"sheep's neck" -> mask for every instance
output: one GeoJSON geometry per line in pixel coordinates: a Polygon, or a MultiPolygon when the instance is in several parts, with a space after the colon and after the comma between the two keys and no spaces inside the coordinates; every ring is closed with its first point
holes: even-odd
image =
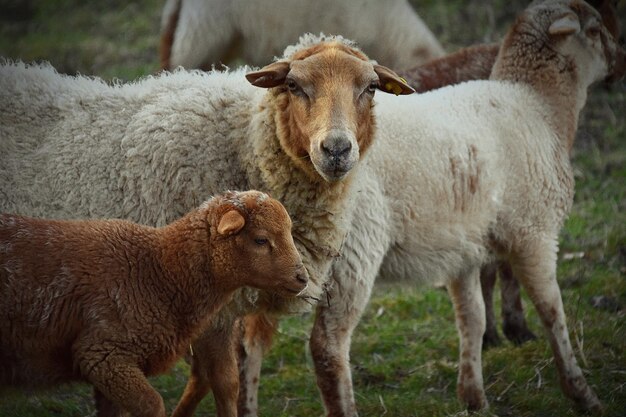
{"type": "Polygon", "coordinates": [[[187,332],[191,337],[209,322],[210,316],[228,301],[234,290],[229,288],[223,288],[212,276],[210,267],[209,248],[209,230],[206,220],[206,215],[198,209],[183,218],[161,229],[161,262],[164,272],[159,285],[162,289],[162,302],[169,306],[169,310],[181,333],[187,332]]]}
{"type": "Polygon", "coordinates": [[[586,91],[588,86],[582,84],[574,62],[550,48],[546,39],[538,39],[538,35],[527,33],[514,33],[504,40],[500,54],[497,59],[490,78],[494,80],[508,81],[527,85],[537,93],[551,113],[546,118],[555,130],[569,153],[572,149],[580,112],[586,100],[586,91]]]}
{"type": "MultiPolygon", "coordinates": [[[[353,181],[355,177],[355,172],[350,173],[348,178],[332,183],[327,182],[305,169],[294,169],[294,158],[286,154],[281,144],[280,136],[286,142],[285,135],[289,135],[289,130],[279,115],[284,104],[277,101],[270,91],[262,103],[259,112],[253,116],[249,132],[250,142],[253,152],[248,168],[251,188],[269,191],[272,195],[283,203],[294,221],[293,233],[296,244],[301,252],[305,266],[311,275],[311,285],[322,285],[325,281],[332,257],[338,255],[349,226],[351,212],[348,208],[353,196],[353,181]]],[[[312,294],[316,290],[311,288],[312,294]]]]}

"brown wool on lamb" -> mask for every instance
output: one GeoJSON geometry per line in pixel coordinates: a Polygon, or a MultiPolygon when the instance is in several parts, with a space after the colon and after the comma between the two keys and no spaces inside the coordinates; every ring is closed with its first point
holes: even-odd
{"type": "Polygon", "coordinates": [[[146,376],[164,373],[187,350],[191,342],[240,286],[249,286],[291,297],[301,294],[308,284],[308,276],[291,235],[291,221],[284,207],[277,201],[260,192],[228,192],[213,198],[175,222],[160,228],[152,228],[121,220],[91,220],[85,221],[47,220],[0,213],[0,385],[35,388],[73,381],[85,381],[94,384],[100,417],[107,414],[107,410],[117,409],[131,412],[133,416],[162,417],[166,415],[162,399],[146,380],[146,376]]]}

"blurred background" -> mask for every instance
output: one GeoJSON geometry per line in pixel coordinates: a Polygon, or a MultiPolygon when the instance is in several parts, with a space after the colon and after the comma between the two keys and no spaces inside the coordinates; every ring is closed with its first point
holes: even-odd
{"type": "MultiPolygon", "coordinates": [[[[623,81],[609,88],[601,85],[594,87],[581,117],[580,126],[572,157],[577,184],[574,207],[561,236],[561,250],[558,273],[575,350],[588,379],[607,408],[608,416],[623,416],[626,409],[626,193],[626,88],[623,81]]],[[[429,289],[392,287],[377,290],[353,339],[352,360],[356,399],[362,416],[426,416],[465,415],[456,400],[455,387],[457,368],[458,342],[451,305],[445,292],[429,289]]],[[[107,80],[119,79],[128,81],[159,71],[158,49],[161,14],[164,0],[0,0],[0,57],[49,62],[62,73],[100,76],[107,80]]],[[[560,392],[550,351],[533,310],[525,298],[530,325],[540,339],[517,348],[509,342],[486,352],[483,358],[485,385],[491,408],[480,416],[563,416],[576,414],[572,404],[560,392]]],[[[264,364],[260,392],[260,411],[263,416],[323,416],[307,346],[311,317],[290,317],[282,321],[275,345],[264,364]]],[[[521,0],[411,0],[412,5],[449,53],[472,44],[499,41],[516,14],[529,3],[521,0]]],[[[0,398],[0,416],[76,416],[95,415],[89,386],[77,385],[40,393],[11,392],[0,398]]],[[[186,381],[188,367],[182,360],[171,373],[151,380],[165,399],[168,411],[173,410],[186,381]]],[[[215,415],[210,394],[203,402],[197,416],[215,415]]],[[[626,29],[626,0],[617,4],[622,27],[626,29]]]]}

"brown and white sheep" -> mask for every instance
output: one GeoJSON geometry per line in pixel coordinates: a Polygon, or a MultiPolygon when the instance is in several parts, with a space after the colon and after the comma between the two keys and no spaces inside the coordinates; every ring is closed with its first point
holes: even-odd
{"type": "MultiPolygon", "coordinates": [[[[288,48],[283,58],[255,72],[245,69],[229,72],[177,71],[139,80],[133,83],[109,85],[95,78],[61,76],[48,66],[27,66],[17,63],[0,65],[0,167],[0,210],[35,216],[62,218],[113,217],[155,226],[168,223],[200,203],[199,196],[227,189],[256,189],[271,193],[283,203],[294,221],[293,236],[311,280],[306,295],[320,299],[332,261],[341,247],[351,221],[360,164],[374,140],[373,96],[376,89],[404,94],[414,92],[389,69],[371,63],[363,53],[342,37],[319,37],[308,35],[297,45],[288,48]]],[[[194,347],[193,371],[182,404],[191,409],[210,388],[215,393],[219,416],[235,416],[238,388],[238,373],[234,347],[228,343],[237,316],[259,309],[280,313],[311,309],[303,300],[284,299],[256,291],[242,290],[222,309],[207,331],[221,336],[199,338],[215,345],[206,348],[220,354],[203,359],[202,346],[194,347]]]]}
{"type": "Polygon", "coordinates": [[[0,356],[0,385],[36,387],[77,380],[90,382],[95,387],[100,416],[114,409],[129,411],[135,416],[162,417],[166,416],[162,398],[150,385],[145,376],[166,372],[188,347],[191,341],[241,286],[249,286],[289,296],[300,294],[308,284],[308,277],[291,235],[291,220],[282,204],[261,192],[229,192],[215,197],[182,218],[164,227],[153,228],[121,220],[47,220],[0,213],[0,356]]]}
{"type": "MultiPolygon", "coordinates": [[[[485,317],[479,279],[480,268],[491,260],[494,251],[510,263],[512,270],[527,290],[545,326],[564,393],[583,408],[598,412],[602,405],[586,381],[572,350],[556,275],[557,236],[574,198],[573,176],[569,158],[580,111],[585,103],[588,86],[605,77],[621,77],[626,69],[625,54],[602,23],[599,13],[581,0],[534,2],[518,19],[505,38],[489,81],[473,81],[419,95],[408,96],[392,103],[382,97],[376,112],[380,124],[379,137],[362,171],[363,178],[353,224],[340,257],[333,265],[333,282],[328,303],[319,303],[310,343],[319,386],[328,416],[356,416],[349,360],[350,339],[370,295],[376,277],[389,280],[419,280],[447,285],[455,307],[460,343],[458,398],[471,410],[488,406],[482,380],[481,351],[485,317]]],[[[254,381],[257,376],[244,373],[242,380],[254,381]]]]}
{"type": "Polygon", "coordinates": [[[160,50],[162,69],[172,69],[177,67],[210,69],[212,65],[229,64],[238,58],[248,65],[262,65],[281,53],[284,46],[292,43],[304,32],[339,34],[356,41],[367,55],[378,62],[395,69],[407,68],[442,55],[444,51],[436,38],[406,0],[315,0],[167,0],[162,13],[160,50]]]}
{"type": "MultiPolygon", "coordinates": [[[[500,48],[498,43],[471,46],[406,70],[397,72],[418,92],[425,92],[471,80],[488,79],[500,48]]],[[[502,322],[502,330],[506,337],[514,343],[519,344],[537,338],[529,328],[525,319],[518,281],[512,274],[510,265],[505,261],[499,261],[484,266],[481,271],[481,288],[485,302],[486,320],[486,329],[483,340],[483,348],[500,344],[500,338],[498,334],[493,305],[493,293],[497,277],[500,278],[502,322]]],[[[587,2],[599,11],[604,25],[615,40],[620,38],[620,26],[616,8],[616,0],[595,0],[587,2]]]]}

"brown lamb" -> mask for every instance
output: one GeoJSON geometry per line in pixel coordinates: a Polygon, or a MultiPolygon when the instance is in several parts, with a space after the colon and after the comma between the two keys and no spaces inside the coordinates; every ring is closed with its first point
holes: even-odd
{"type": "Polygon", "coordinates": [[[285,296],[296,296],[307,287],[308,276],[291,235],[291,220],[284,207],[277,201],[257,191],[227,193],[211,199],[179,220],[161,228],[154,228],[120,220],[67,221],[38,219],[0,213],[0,385],[42,387],[70,381],[87,381],[95,386],[98,416],[118,415],[126,411],[136,416],[162,417],[166,415],[162,398],[150,385],[145,377],[165,372],[188,348],[192,339],[206,326],[211,318],[239,287],[248,286],[275,292],[285,296]]]}

